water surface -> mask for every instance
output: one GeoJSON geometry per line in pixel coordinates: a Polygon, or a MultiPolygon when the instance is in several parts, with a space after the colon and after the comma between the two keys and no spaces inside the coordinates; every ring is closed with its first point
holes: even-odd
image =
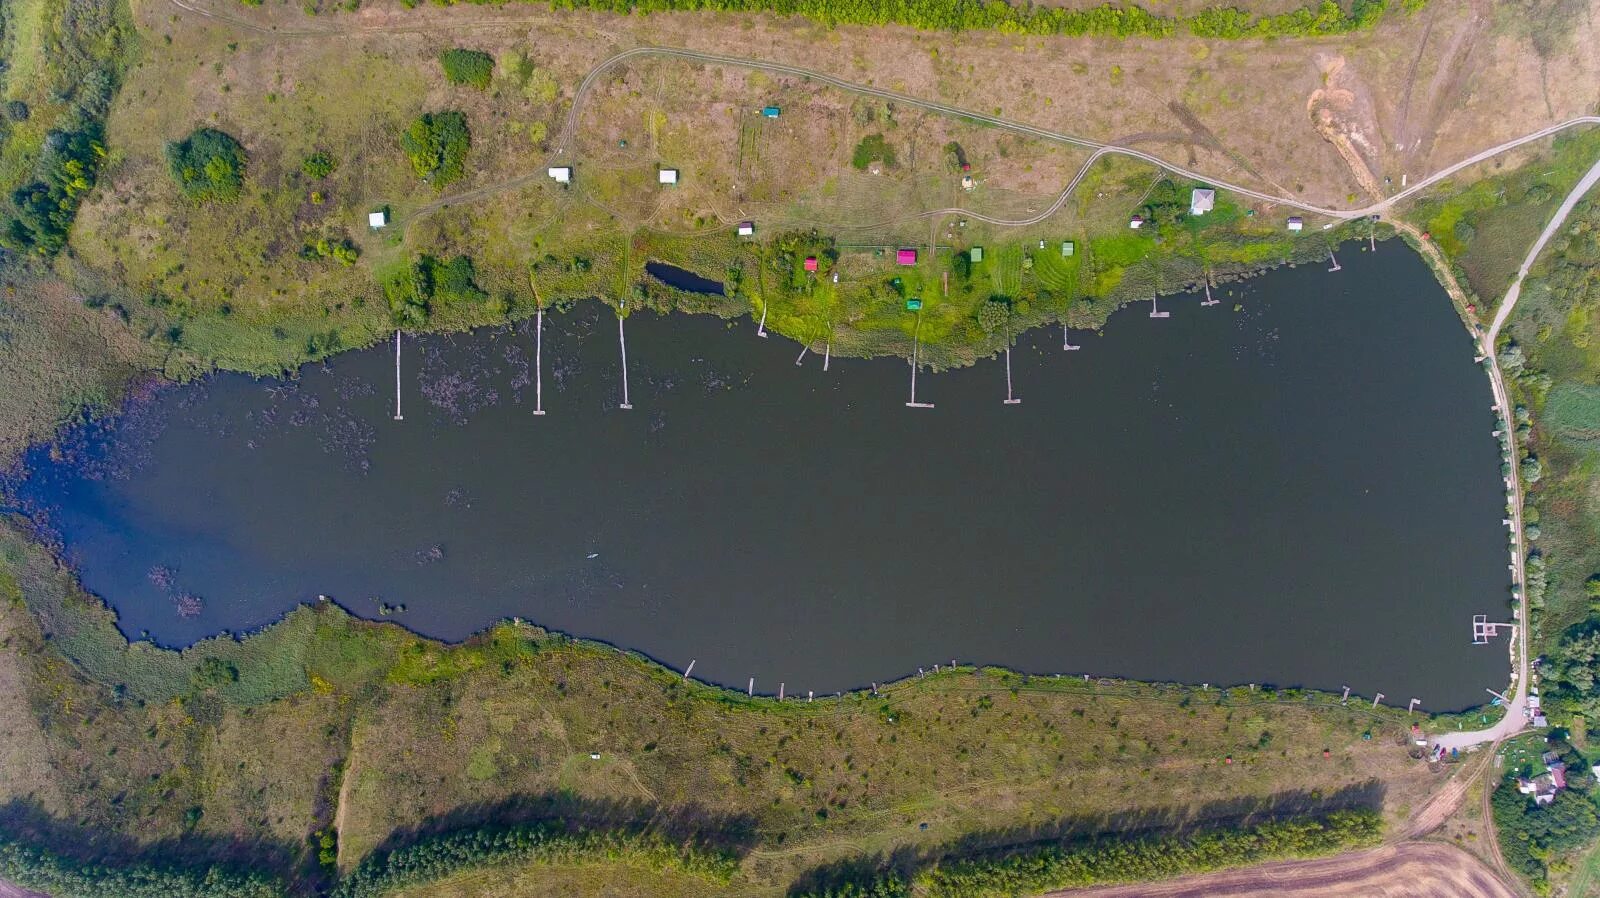
{"type": "Polygon", "coordinates": [[[1022,337],[1011,359],[1019,405],[1004,406],[1004,368],[997,362],[918,379],[919,397],[937,408],[907,410],[905,362],[804,359],[789,340],[757,338],[749,321],[634,315],[627,324],[632,411],[619,410],[617,326],[597,305],[546,320],[543,417],[535,417],[531,327],[406,341],[403,421],[395,421],[391,348],[347,354],[281,382],[226,375],[156,393],[113,421],[74,433],[60,461],[37,449],[19,494],[58,535],[86,585],[117,608],[124,631],[170,645],[267,624],[296,604],[326,593],[361,615],[404,604],[395,621],[453,641],[509,615],[642,651],[713,681],[793,694],[850,688],[959,658],[1039,672],[1078,672],[1221,684],[1258,682],[1375,692],[1441,709],[1473,705],[1505,682],[1505,646],[1470,647],[1470,615],[1506,613],[1506,541],[1490,393],[1469,341],[1424,265],[1402,245],[1349,255],[1338,275],[1316,266],[1276,272],[1235,288],[1210,309],[1188,296],[1162,301],[1172,318],[1152,321],[1145,305],[1118,312],[1102,334],[1074,333],[1080,352],[1063,353],[1060,330],[1022,337]]]}

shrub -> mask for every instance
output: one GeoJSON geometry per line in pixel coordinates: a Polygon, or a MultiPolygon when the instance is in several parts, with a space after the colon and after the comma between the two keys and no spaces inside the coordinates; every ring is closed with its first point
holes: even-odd
{"type": "Polygon", "coordinates": [[[447,79],[450,83],[458,85],[468,85],[481,90],[489,88],[494,68],[494,58],[485,52],[460,48],[455,48],[443,52],[440,56],[440,61],[447,79]]]}
{"type": "Polygon", "coordinates": [[[475,268],[471,257],[459,256],[445,263],[429,255],[421,255],[413,265],[391,276],[384,285],[385,295],[397,326],[415,328],[425,326],[437,307],[481,302],[488,296],[475,282],[475,268]]]}
{"type": "Polygon", "coordinates": [[[881,133],[876,133],[863,138],[855,147],[852,158],[852,165],[859,170],[866,170],[872,161],[881,161],[886,168],[894,166],[896,158],[892,147],[887,142],[881,133]]]}
{"type": "Polygon", "coordinates": [[[200,128],[183,140],[167,144],[166,152],[171,172],[184,194],[191,199],[231,202],[240,196],[248,156],[237,140],[224,132],[208,128],[200,128]]]}
{"type": "Polygon", "coordinates": [[[332,174],[338,167],[338,160],[329,153],[319,151],[308,156],[303,160],[301,168],[304,174],[314,179],[323,179],[332,174]]]}
{"type": "Polygon", "coordinates": [[[991,298],[983,303],[978,307],[976,315],[978,323],[986,333],[991,333],[1005,325],[1010,315],[1011,310],[1009,304],[1003,300],[991,298]]]}
{"type": "Polygon", "coordinates": [[[346,237],[331,237],[325,236],[307,243],[301,252],[301,257],[309,261],[330,259],[347,266],[352,266],[359,257],[359,249],[346,237]]]}
{"type": "Polygon", "coordinates": [[[462,177],[464,173],[464,161],[471,142],[470,133],[465,115],[457,110],[434,113],[426,113],[416,119],[402,135],[401,144],[418,176],[440,188],[462,177]]]}

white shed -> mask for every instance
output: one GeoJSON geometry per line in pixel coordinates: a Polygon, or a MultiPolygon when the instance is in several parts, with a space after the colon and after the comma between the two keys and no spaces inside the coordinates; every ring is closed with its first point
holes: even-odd
{"type": "Polygon", "coordinates": [[[678,169],[660,169],[658,175],[659,183],[663,185],[675,185],[678,181],[678,169]]]}
{"type": "Polygon", "coordinates": [[[754,222],[746,221],[739,224],[737,230],[738,236],[745,237],[753,236],[755,232],[754,222]]]}
{"type": "Polygon", "coordinates": [[[380,209],[369,213],[369,226],[373,229],[380,229],[384,227],[388,224],[388,213],[386,209],[380,209]]]}
{"type": "Polygon", "coordinates": [[[549,176],[558,183],[566,184],[571,182],[572,172],[572,168],[565,166],[551,167],[548,170],[549,176]]]}
{"type": "Polygon", "coordinates": [[[1301,231],[1303,228],[1303,221],[1301,217],[1289,217],[1287,227],[1291,231],[1301,231]]]}

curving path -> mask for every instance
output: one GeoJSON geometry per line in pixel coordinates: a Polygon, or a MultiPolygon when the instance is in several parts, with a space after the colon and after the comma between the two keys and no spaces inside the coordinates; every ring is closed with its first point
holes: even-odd
{"type": "MultiPolygon", "coordinates": [[[[668,47],[645,46],[623,51],[597,64],[579,84],[549,162],[565,157],[574,140],[585,99],[607,70],[626,61],[644,57],[656,57],[743,68],[802,78],[850,92],[986,125],[1051,142],[1095,150],[1053,204],[1043,214],[1022,220],[998,219],[956,208],[927,211],[921,217],[958,213],[997,225],[1027,225],[1037,223],[1060,209],[1089,170],[1089,166],[1103,155],[1114,154],[1143,160],[1175,174],[1203,182],[1248,197],[1342,220],[1356,219],[1379,213],[1464,169],[1508,151],[1575,126],[1600,123],[1600,116],[1580,116],[1557,123],[1486,149],[1422,179],[1403,190],[1368,206],[1352,209],[1322,207],[1290,197],[1266,193],[1206,175],[1141,150],[1041,128],[1026,123],[840,79],[826,73],[782,63],[668,47]]],[[[441,199],[418,210],[417,215],[523,185],[543,175],[545,165],[534,172],[441,199]]]]}
{"type": "MultiPolygon", "coordinates": [[[[1565,199],[1525,257],[1512,284],[1498,307],[1492,324],[1483,337],[1481,351],[1487,356],[1493,393],[1508,451],[1513,459],[1517,457],[1516,435],[1513,425],[1513,407],[1499,363],[1495,344],[1497,336],[1513,310],[1518,299],[1523,281],[1548,242],[1561,227],[1580,200],[1600,181],[1600,161],[1596,161],[1565,199]]],[[[1496,743],[1519,732],[1528,726],[1527,704],[1531,670],[1527,611],[1524,605],[1521,619],[1515,628],[1516,656],[1515,691],[1507,705],[1505,718],[1485,730],[1450,733],[1439,736],[1434,743],[1448,750],[1469,748],[1486,743],[1496,743]]],[[[1508,479],[1512,520],[1514,580],[1521,589],[1526,580],[1522,482],[1515,469],[1508,479]]]]}
{"type": "MultiPolygon", "coordinates": [[[[447,207],[473,201],[530,183],[544,176],[547,167],[570,150],[585,100],[602,75],[615,66],[636,58],[657,57],[736,67],[798,77],[850,92],[999,128],[1050,142],[1090,149],[1096,151],[1044,214],[1015,221],[995,218],[957,208],[928,211],[919,217],[959,213],[996,225],[1028,225],[1042,221],[1061,207],[1088,171],[1088,166],[1106,153],[1143,160],[1171,172],[1255,199],[1344,220],[1379,214],[1459,171],[1526,144],[1579,125],[1600,124],[1600,115],[1578,116],[1492,146],[1417,181],[1409,187],[1368,206],[1351,209],[1323,207],[1290,197],[1259,191],[1206,175],[1145,151],[1050,130],[1017,121],[845,80],[821,71],[761,59],[708,53],[684,48],[643,46],[619,52],[595,65],[577,86],[553,154],[532,172],[448,196],[417,209],[413,218],[447,207]]],[[[450,27],[436,23],[424,26],[387,24],[338,26],[289,29],[265,26],[235,15],[208,9],[190,0],[169,0],[174,6],[186,12],[263,36],[314,38],[366,33],[416,33],[450,27]]],[[[464,28],[497,28],[524,21],[527,17],[511,17],[457,24],[464,28]]]]}

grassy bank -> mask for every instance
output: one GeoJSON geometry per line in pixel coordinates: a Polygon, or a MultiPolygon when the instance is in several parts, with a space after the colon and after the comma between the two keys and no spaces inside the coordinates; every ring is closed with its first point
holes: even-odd
{"type": "Polygon", "coordinates": [[[639,657],[515,624],[503,624],[460,646],[443,646],[391,626],[356,621],[334,606],[305,608],[246,640],[219,637],[179,653],[123,642],[107,612],[46,554],[12,531],[1,552],[7,649],[0,673],[15,753],[0,789],[0,822],[67,844],[88,844],[107,863],[152,858],[183,865],[247,862],[301,892],[326,888],[335,874],[449,833],[495,824],[562,825],[639,834],[659,846],[697,846],[738,859],[723,885],[674,865],[551,858],[563,875],[543,878],[524,866],[451,874],[458,879],[504,881],[507,894],[557,894],[554,884],[608,877],[622,894],[777,894],[819,869],[870,854],[987,852],[1046,838],[1074,840],[1116,833],[1232,826],[1349,807],[1402,816],[1431,785],[1405,747],[1406,715],[1311,693],[1030,677],[1002,670],[962,668],[814,702],[752,697],[688,681],[639,657]]]}

